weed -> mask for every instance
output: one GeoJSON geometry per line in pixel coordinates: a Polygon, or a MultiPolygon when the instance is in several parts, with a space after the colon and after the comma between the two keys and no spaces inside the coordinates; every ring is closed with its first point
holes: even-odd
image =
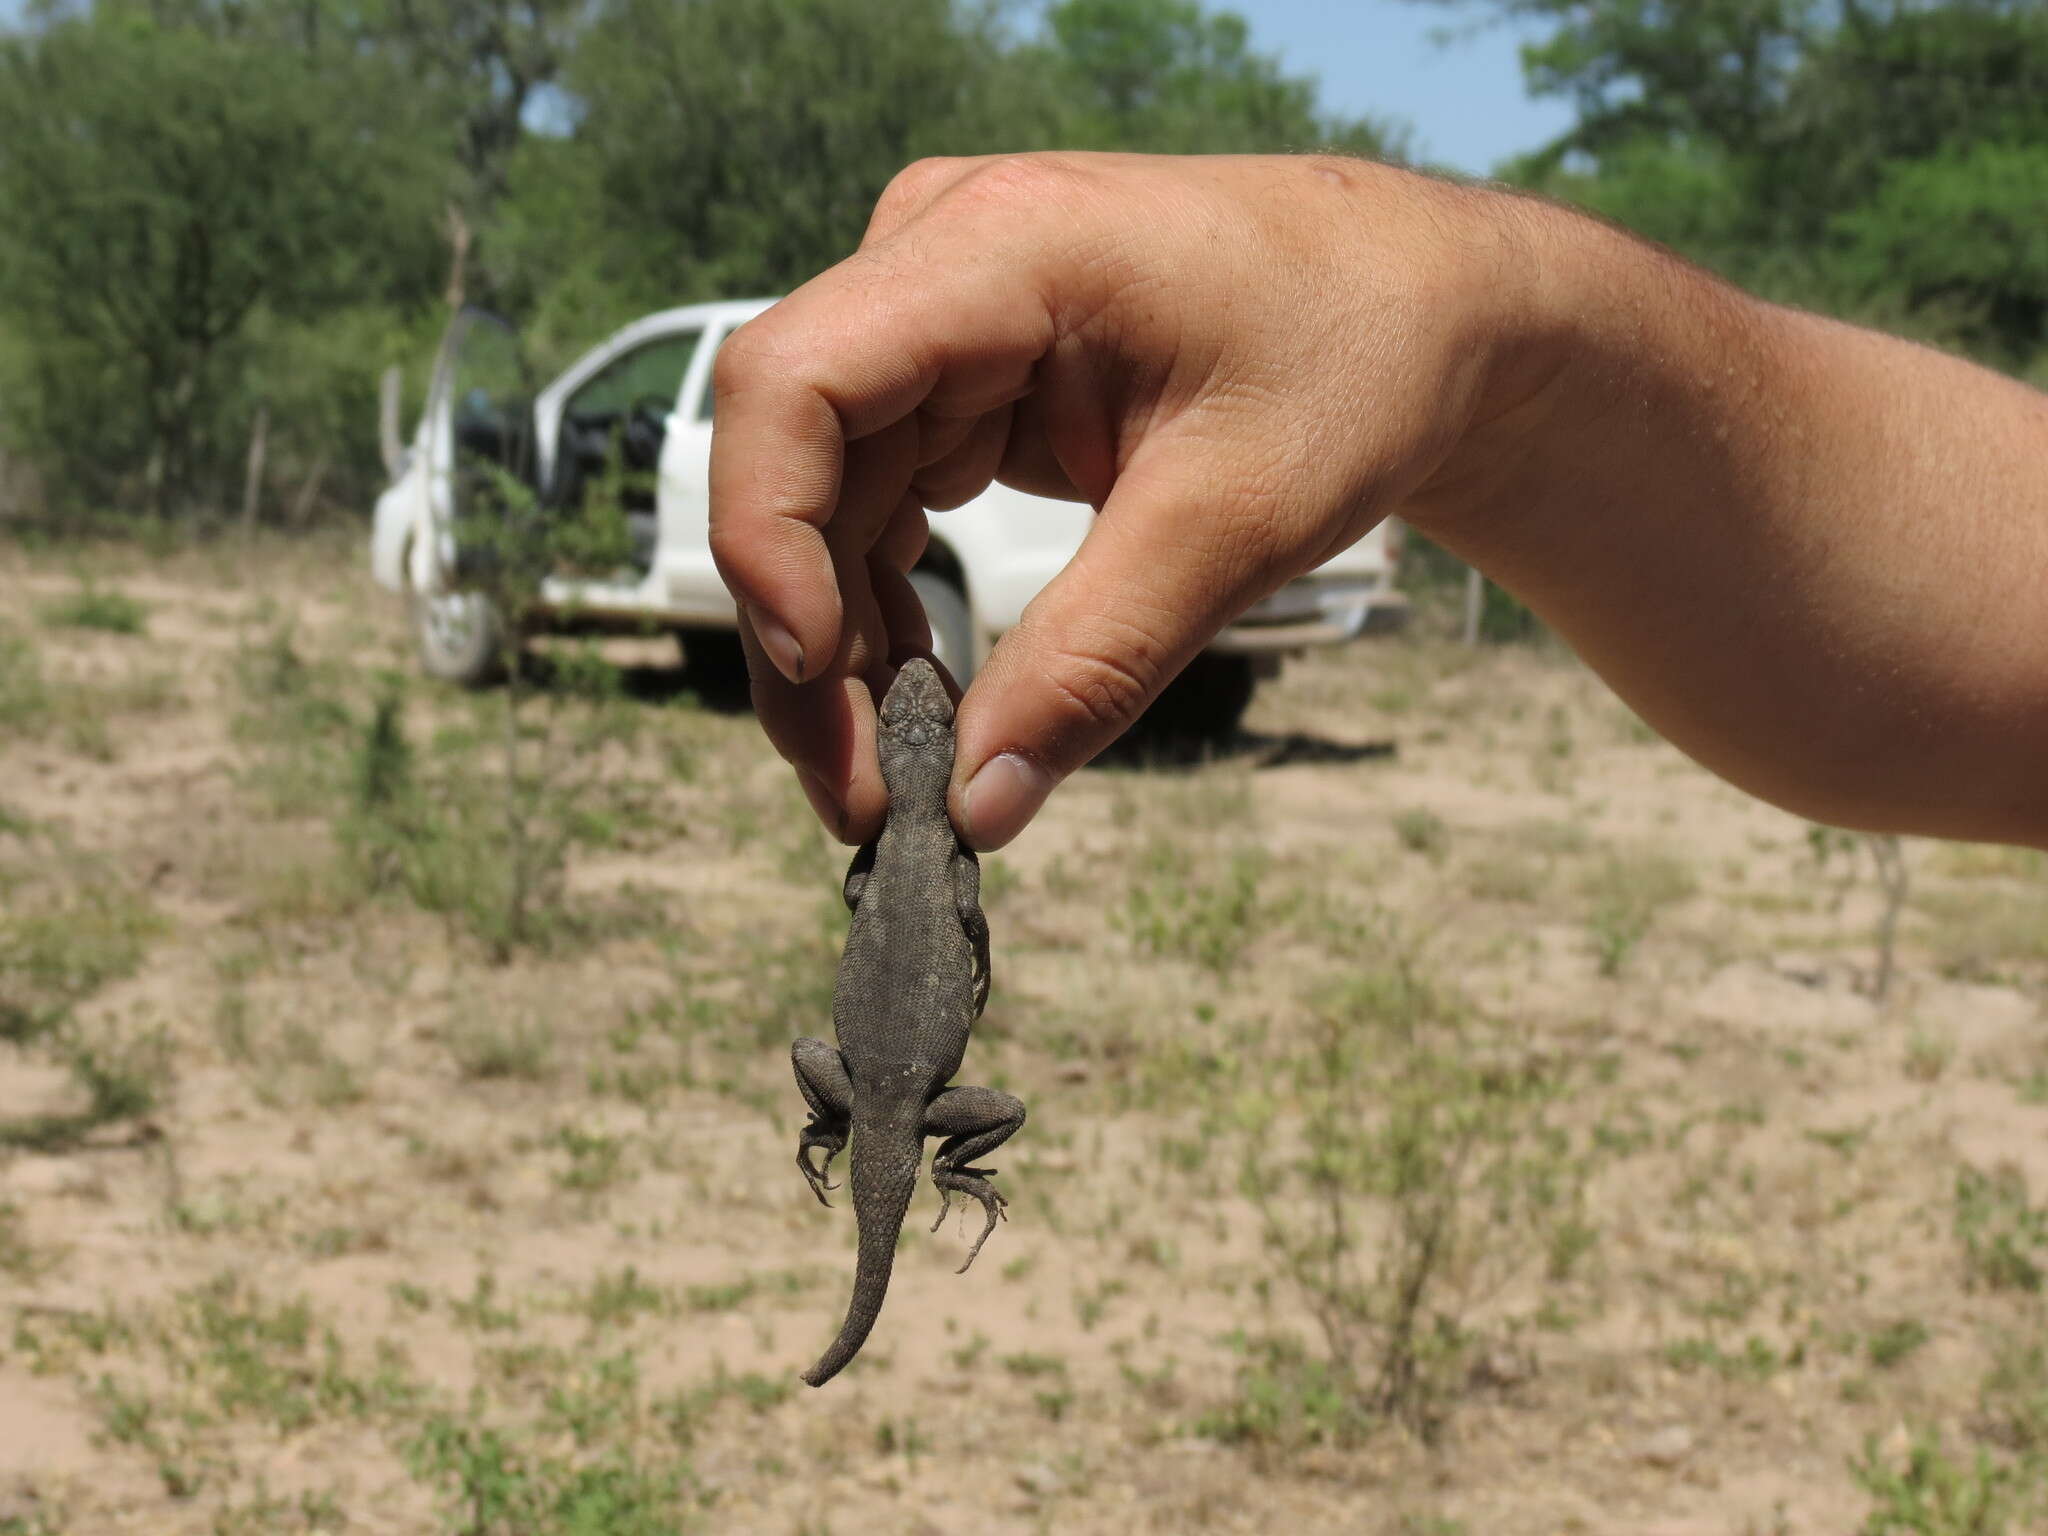
{"type": "Polygon", "coordinates": [[[555,1181],[564,1189],[586,1192],[607,1188],[619,1180],[623,1173],[624,1143],[620,1138],[604,1133],[586,1132],[571,1126],[563,1126],[549,1140],[549,1144],[568,1154],[568,1166],[555,1174],[555,1181]]]}
{"type": "Polygon", "coordinates": [[[1870,1337],[1867,1348],[1871,1363],[1881,1369],[1889,1369],[1901,1363],[1928,1342],[1932,1336],[1927,1327],[1917,1319],[1907,1318],[1886,1325],[1870,1337]]]}
{"type": "Polygon", "coordinates": [[[1410,808],[1396,813],[1391,821],[1401,847],[1439,863],[1448,851],[1448,829],[1440,817],[1428,809],[1410,808]]]}
{"type": "Polygon", "coordinates": [[[2016,1290],[2035,1294],[2043,1288],[2042,1260],[2048,1257],[2048,1211],[2030,1205],[2025,1174],[2014,1164],[2003,1164],[1988,1174],[1968,1166],[1958,1171],[1955,1186],[1954,1228],[1963,1247],[1966,1274],[1971,1284],[1993,1290],[2016,1290]]]}
{"type": "Polygon", "coordinates": [[[1690,896],[1697,887],[1691,872],[1672,856],[1654,852],[1608,855],[1586,881],[1586,893],[1591,903],[1590,921],[1601,975],[1611,977],[1617,975],[1646,934],[1660,908],[1690,896]]]}
{"type": "Polygon", "coordinates": [[[1251,850],[1234,853],[1219,880],[1197,880],[1190,856],[1182,846],[1161,839],[1150,844],[1138,859],[1141,877],[1128,893],[1123,911],[1112,916],[1113,924],[1128,934],[1141,952],[1190,960],[1219,976],[1230,970],[1259,927],[1258,890],[1267,865],[1263,852],[1251,850]]]}
{"type": "Polygon", "coordinates": [[[490,1019],[467,1011],[444,1030],[443,1037],[462,1077],[472,1080],[514,1079],[539,1082],[548,1075],[554,1039],[550,1025],[537,1018],[490,1019]]]}
{"type": "Polygon", "coordinates": [[[1914,1440],[1902,1466],[1883,1455],[1874,1437],[1867,1441],[1863,1457],[1851,1460],[1850,1470],[1856,1481],[1876,1503],[1860,1528],[1859,1536],[2005,1536],[2016,1506],[2017,1475],[2012,1468],[1997,1464],[1981,1448],[1968,1463],[1950,1456],[1937,1435],[1928,1431],[1914,1440]]]}
{"type": "Polygon", "coordinates": [[[1994,1353],[1995,1365],[1980,1388],[1979,1409],[1987,1437],[2048,1471],[2048,1340],[2038,1336],[1999,1339],[1994,1353]]]}
{"type": "Polygon", "coordinates": [[[1229,1075],[1207,1104],[1211,1120],[1235,1135],[1242,1189],[1259,1210],[1265,1243],[1321,1328],[1326,1357],[1313,1372],[1293,1371],[1287,1393],[1341,1390],[1350,1400],[1353,1420],[1391,1416],[1427,1436],[1440,1424],[1475,1339],[1466,1310],[1514,1275],[1565,1254],[1574,1264],[1591,1239],[1557,1234],[1579,1218],[1586,1166],[1551,1116],[1562,1082],[1554,1070],[1523,1055],[1506,1031],[1476,1016],[1423,975],[1415,952],[1384,928],[1361,939],[1362,958],[1379,960],[1327,990],[1317,1002],[1310,1040],[1278,1051],[1255,1072],[1229,1075]]]}
{"type": "Polygon", "coordinates": [[[83,580],[76,591],[40,607],[39,616],[46,626],[81,628],[128,636],[142,635],[146,630],[148,610],[142,602],[116,589],[104,588],[89,580],[83,580]]]}
{"type": "Polygon", "coordinates": [[[666,1291],[643,1280],[631,1265],[613,1274],[599,1274],[593,1282],[590,1291],[581,1301],[579,1308],[597,1327],[612,1326],[630,1322],[641,1314],[663,1315],[672,1309],[672,1301],[666,1291]]]}
{"type": "Polygon", "coordinates": [[[30,1244],[24,1232],[19,1205],[9,1201],[0,1201],[0,1273],[19,1281],[33,1279],[44,1268],[45,1260],[30,1244]]]}
{"type": "Polygon", "coordinates": [[[110,982],[134,973],[149,942],[163,927],[147,900],[89,860],[82,860],[57,841],[39,842],[32,853],[39,870],[0,867],[0,988],[0,1039],[27,1041],[52,1030],[78,1004],[110,982]]]}
{"type": "Polygon", "coordinates": [[[1906,1075],[1916,1081],[1930,1083],[1940,1078],[1952,1059],[1955,1047],[1952,1038],[1916,1029],[1908,1037],[1903,1065],[1906,1075]]]}
{"type": "Polygon", "coordinates": [[[1298,1339],[1277,1336],[1234,1340],[1247,1359],[1239,1371],[1236,1394],[1226,1404],[1198,1416],[1192,1427],[1196,1433],[1228,1444],[1295,1446],[1307,1444],[1350,1444],[1366,1438],[1377,1421],[1361,1398],[1351,1373],[1335,1363],[1313,1357],[1298,1339]]]}
{"type": "Polygon", "coordinates": [[[448,1500],[455,1536],[495,1536],[506,1531],[526,1536],[682,1536],[682,1504],[689,1477],[688,1468],[644,1466],[628,1449],[612,1449],[592,1459],[562,1454],[548,1446],[542,1436],[487,1425],[446,1413],[430,1414],[407,1448],[414,1475],[440,1489],[448,1500]]]}

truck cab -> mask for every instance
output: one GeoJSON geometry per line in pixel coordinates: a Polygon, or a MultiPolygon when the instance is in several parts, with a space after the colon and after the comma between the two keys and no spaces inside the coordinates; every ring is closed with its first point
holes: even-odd
{"type": "MultiPolygon", "coordinates": [[[[472,686],[489,680],[502,653],[500,619],[463,580],[456,524],[465,488],[486,465],[526,482],[542,510],[574,507],[597,477],[620,470],[633,554],[628,564],[601,576],[548,575],[529,626],[677,631],[695,663],[712,656],[736,664],[736,610],[710,554],[708,472],[713,425],[712,362],[725,337],[775,302],[766,299],[693,305],[650,314],[620,329],[543,387],[531,387],[515,333],[495,316],[467,309],[453,322],[437,356],[421,421],[375,511],[371,552],[373,576],[411,602],[423,668],[431,675],[472,686]]],[[[996,484],[965,506],[933,517],[928,551],[912,578],[931,620],[936,654],[964,687],[995,641],[1078,549],[1095,515],[1087,505],[1039,498],[996,484]]],[[[1385,523],[1352,546],[1261,602],[1217,638],[1195,669],[1204,686],[1187,692],[1224,727],[1234,726],[1254,683],[1287,655],[1400,626],[1406,605],[1394,586],[1399,531],[1385,523]]]]}

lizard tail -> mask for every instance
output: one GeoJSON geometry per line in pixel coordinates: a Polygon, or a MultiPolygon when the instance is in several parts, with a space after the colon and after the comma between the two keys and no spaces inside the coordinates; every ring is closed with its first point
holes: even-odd
{"type": "Polygon", "coordinates": [[[897,1240],[914,1191],[921,1158],[922,1140],[916,1133],[863,1124],[857,1116],[853,1128],[849,1176],[858,1229],[857,1264],[851,1301],[839,1334],[823,1356],[802,1378],[809,1386],[821,1387],[849,1364],[862,1347],[880,1313],[891,1276],[897,1240]]]}

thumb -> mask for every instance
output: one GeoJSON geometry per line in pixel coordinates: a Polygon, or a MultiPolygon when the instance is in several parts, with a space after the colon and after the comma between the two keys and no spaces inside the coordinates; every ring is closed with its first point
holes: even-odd
{"type": "Polygon", "coordinates": [[[1166,686],[1228,622],[1312,561],[1296,544],[1272,499],[1224,489],[1237,477],[1206,473],[1205,455],[1169,448],[1154,439],[1126,466],[1076,556],[1027,607],[1019,624],[1001,638],[960,705],[952,810],[966,841],[984,851],[1007,843],[1030,821],[1052,789],[1128,729],[1166,686]]]}

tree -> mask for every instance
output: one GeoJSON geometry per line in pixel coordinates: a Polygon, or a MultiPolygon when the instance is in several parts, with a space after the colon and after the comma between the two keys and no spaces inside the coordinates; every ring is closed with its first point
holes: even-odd
{"type": "Polygon", "coordinates": [[[320,69],[275,48],[108,11],[0,41],[0,246],[0,318],[17,334],[27,386],[7,389],[11,427],[38,440],[73,495],[107,496],[138,482],[146,505],[158,514],[189,503],[203,480],[235,452],[219,408],[240,377],[240,345],[258,312],[286,322],[405,288],[406,249],[420,256],[421,178],[402,146],[364,131],[374,105],[359,98],[363,77],[320,69]]]}
{"type": "Polygon", "coordinates": [[[1573,129],[1510,170],[1515,178],[1592,206],[1765,292],[1955,340],[1989,360],[2018,365],[2048,343],[2048,296],[2038,254],[2043,156],[2048,154],[2048,11],[2035,0],[1706,0],[1680,6],[1662,0],[1432,0],[1484,8],[1499,17],[1551,22],[1551,31],[1523,51],[1532,90],[1572,96],[1579,113],[1573,129]]]}
{"type": "Polygon", "coordinates": [[[1065,0],[1046,13],[1045,39],[1025,55],[1052,97],[1052,140],[1062,147],[1142,150],[1179,153],[1244,152],[1334,147],[1375,154],[1387,148],[1387,132],[1377,124],[1327,119],[1319,110],[1314,79],[1283,74],[1277,58],[1251,50],[1247,22],[1233,11],[1208,11],[1195,0],[1065,0]]]}

